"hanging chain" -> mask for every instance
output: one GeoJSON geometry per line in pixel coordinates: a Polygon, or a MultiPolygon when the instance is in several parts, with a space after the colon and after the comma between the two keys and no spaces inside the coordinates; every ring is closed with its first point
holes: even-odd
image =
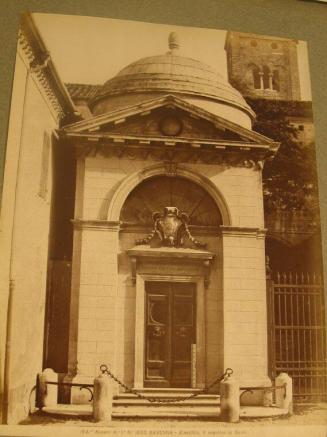
{"type": "Polygon", "coordinates": [[[194,392],[187,396],[183,397],[174,397],[162,399],[160,398],[146,396],[140,393],[136,390],[128,386],[124,383],[111,372],[106,364],[100,365],[100,370],[102,374],[106,374],[112,378],[116,382],[129,393],[133,394],[137,396],[137,398],[146,400],[151,403],[170,403],[181,402],[189,400],[198,396],[206,393],[214,386],[224,379],[226,376],[229,377],[233,374],[233,370],[231,368],[227,368],[223,374],[217,378],[208,386],[201,390],[194,392]]]}

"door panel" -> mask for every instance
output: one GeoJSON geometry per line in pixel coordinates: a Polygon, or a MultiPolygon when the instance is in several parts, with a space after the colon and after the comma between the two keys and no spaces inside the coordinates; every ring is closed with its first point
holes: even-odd
{"type": "Polygon", "coordinates": [[[195,341],[195,285],[191,283],[179,283],[157,282],[146,282],[146,325],[145,334],[146,338],[145,363],[145,387],[191,387],[191,346],[195,341]]]}
{"type": "Polygon", "coordinates": [[[146,370],[145,379],[153,381],[155,386],[169,386],[168,373],[169,339],[169,297],[168,290],[164,287],[158,287],[159,283],[158,283],[148,291],[146,295],[147,299],[146,314],[146,370]]]}
{"type": "Polygon", "coordinates": [[[171,378],[171,385],[174,387],[187,387],[191,385],[191,346],[194,341],[194,319],[195,312],[194,297],[194,293],[192,289],[192,284],[175,283],[173,287],[172,300],[172,327],[173,331],[172,336],[172,355],[171,378]]]}

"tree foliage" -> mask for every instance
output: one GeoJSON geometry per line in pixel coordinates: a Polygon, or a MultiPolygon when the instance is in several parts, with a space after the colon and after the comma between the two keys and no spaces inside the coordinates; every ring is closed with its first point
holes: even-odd
{"type": "Polygon", "coordinates": [[[280,143],[280,147],[277,153],[273,159],[266,162],[263,172],[263,178],[265,201],[266,208],[270,209],[274,208],[289,209],[311,210],[317,203],[318,192],[317,181],[315,153],[314,144],[302,144],[298,140],[298,129],[291,124],[288,117],[299,111],[299,102],[286,102],[258,99],[248,99],[248,102],[255,112],[257,117],[253,126],[254,130],[280,143]]]}

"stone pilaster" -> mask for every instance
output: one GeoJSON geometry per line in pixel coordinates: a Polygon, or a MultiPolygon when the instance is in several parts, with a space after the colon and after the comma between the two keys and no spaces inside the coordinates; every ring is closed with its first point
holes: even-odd
{"type": "Polygon", "coordinates": [[[269,384],[268,374],[267,349],[267,322],[266,293],[264,231],[256,228],[246,228],[222,227],[223,247],[223,306],[224,328],[224,368],[231,367],[240,382],[241,386],[257,386],[269,384]]]}
{"type": "Polygon", "coordinates": [[[77,220],[73,223],[75,227],[72,284],[72,296],[71,301],[70,326],[69,370],[72,376],[77,374],[78,380],[92,378],[98,374],[100,364],[105,363],[113,370],[115,362],[115,341],[116,335],[115,330],[117,285],[118,275],[118,265],[117,260],[119,223],[98,220],[90,221],[77,220]]]}

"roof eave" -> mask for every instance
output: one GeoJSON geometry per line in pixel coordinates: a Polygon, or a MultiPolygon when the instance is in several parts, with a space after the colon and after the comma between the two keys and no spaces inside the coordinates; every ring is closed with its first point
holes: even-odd
{"type": "Polygon", "coordinates": [[[165,104],[168,104],[172,102],[181,107],[182,109],[192,111],[198,115],[214,123],[223,123],[225,127],[235,130],[248,137],[256,141],[269,144],[273,142],[272,140],[254,131],[245,128],[235,123],[222,118],[184,100],[172,94],[168,94],[166,95],[137,104],[119,109],[114,111],[96,116],[94,118],[67,125],[65,128],[66,131],[79,132],[95,126],[110,122],[137,114],[149,109],[154,109],[165,104]]]}
{"type": "Polygon", "coordinates": [[[280,143],[276,142],[272,142],[269,144],[242,142],[223,140],[200,139],[196,138],[164,137],[153,137],[125,135],[121,135],[106,133],[87,133],[69,132],[61,130],[59,135],[63,138],[70,140],[79,147],[81,146],[81,140],[91,145],[97,146],[96,145],[104,142],[105,144],[110,145],[131,146],[131,142],[135,143],[134,146],[151,147],[151,145],[160,145],[158,146],[173,148],[177,145],[183,145],[195,149],[208,151],[213,150],[225,151],[224,150],[243,152],[264,152],[270,157],[275,155],[279,148],[280,143]]]}
{"type": "Polygon", "coordinates": [[[31,46],[35,60],[34,64],[39,65],[44,64],[43,68],[52,86],[65,114],[76,112],[76,108],[65,85],[60,78],[59,74],[43,40],[38,30],[31,13],[28,12],[21,15],[20,28],[31,46]]]}

